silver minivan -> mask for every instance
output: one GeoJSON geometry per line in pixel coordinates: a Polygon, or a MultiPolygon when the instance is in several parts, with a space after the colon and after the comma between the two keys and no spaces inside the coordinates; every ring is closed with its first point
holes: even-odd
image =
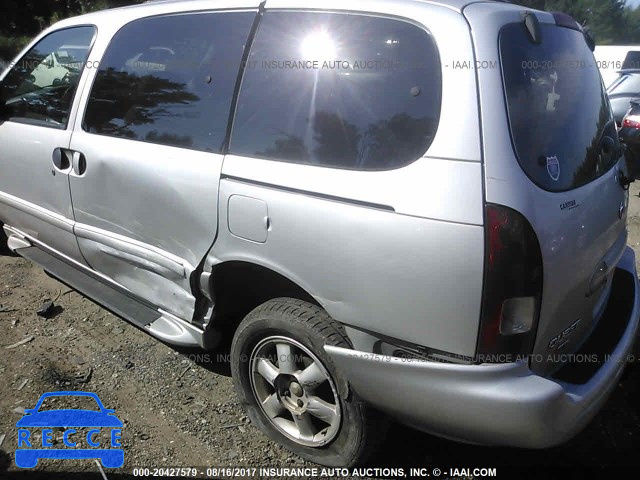
{"type": "Polygon", "coordinates": [[[188,0],[159,1],[82,16],[57,23],[37,37],[3,73],[0,133],[0,216],[9,249],[41,265],[48,272],[165,343],[211,349],[225,341],[231,344],[232,371],[239,398],[251,421],[270,437],[310,461],[341,467],[363,462],[383,437],[384,418],[393,418],[436,435],[479,444],[540,448],[562,443],[580,431],[600,409],[617,383],[636,335],[640,310],[634,252],[625,245],[629,179],[611,110],[587,35],[572,18],[500,2],[465,0],[188,0]],[[77,47],[51,72],[45,61],[67,44],[77,47]]]}

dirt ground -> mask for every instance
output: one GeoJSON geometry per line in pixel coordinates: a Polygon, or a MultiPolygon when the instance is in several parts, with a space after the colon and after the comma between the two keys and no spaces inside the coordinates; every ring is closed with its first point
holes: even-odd
{"type": "MultiPolygon", "coordinates": [[[[197,351],[178,351],[154,339],[44,274],[40,268],[19,257],[0,255],[0,478],[132,478],[135,467],[197,467],[204,475],[208,466],[289,467],[312,467],[265,438],[250,424],[237,404],[230,377],[225,347],[206,356],[197,351]],[[105,406],[113,409],[124,424],[122,438],[125,454],[125,466],[119,470],[106,470],[103,477],[94,461],[42,460],[34,471],[26,473],[14,465],[14,453],[18,442],[15,423],[21,417],[20,408],[32,408],[42,393],[56,390],[83,390],[97,393],[105,406]],[[57,309],[53,318],[39,318],[35,313],[46,299],[56,299],[57,309]],[[11,349],[4,348],[31,336],[31,341],[11,349]]],[[[393,425],[380,452],[370,463],[371,468],[403,468],[407,476],[410,467],[439,467],[443,472],[440,478],[448,478],[449,468],[497,467],[498,478],[524,478],[529,474],[564,473],[566,478],[599,470],[608,474],[632,472],[640,466],[640,370],[634,362],[628,366],[625,375],[606,406],[582,434],[564,446],[544,451],[536,451],[470,446],[435,438],[399,425],[393,425]]],[[[640,250],[640,201],[637,182],[632,188],[629,217],[630,245],[640,250]]],[[[61,432],[54,432],[54,437],[61,441],[61,432]]]]}

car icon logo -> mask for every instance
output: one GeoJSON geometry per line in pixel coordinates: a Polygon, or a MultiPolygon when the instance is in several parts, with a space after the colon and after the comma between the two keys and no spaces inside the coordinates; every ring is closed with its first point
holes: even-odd
{"type": "Polygon", "coordinates": [[[105,408],[96,393],[73,391],[47,392],[41,396],[34,408],[25,410],[25,414],[16,424],[18,431],[18,448],[15,453],[15,463],[20,468],[34,468],[40,459],[100,459],[104,468],[121,468],[124,463],[124,453],[120,441],[123,424],[114,414],[114,410],[105,408]],[[70,409],[41,410],[42,403],[50,397],[89,397],[95,400],[99,410],[70,409]],[[61,448],[54,447],[53,431],[60,428],[64,429],[61,448]],[[41,432],[41,441],[37,442],[34,434],[37,430],[41,432]]]}

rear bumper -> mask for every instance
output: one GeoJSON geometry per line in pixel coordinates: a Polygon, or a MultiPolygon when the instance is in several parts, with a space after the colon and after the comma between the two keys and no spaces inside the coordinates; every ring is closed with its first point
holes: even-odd
{"type": "Polygon", "coordinates": [[[636,272],[634,251],[627,247],[617,267],[631,273],[634,287],[628,301],[633,303],[626,328],[608,359],[585,384],[575,385],[536,375],[529,368],[527,362],[505,364],[457,365],[396,358],[329,346],[324,347],[338,368],[346,375],[352,387],[363,399],[385,412],[415,427],[441,436],[479,444],[513,446],[531,448],[545,448],[564,442],[582,430],[599,410],[617,384],[635,340],[640,314],[639,284],[636,272]]]}

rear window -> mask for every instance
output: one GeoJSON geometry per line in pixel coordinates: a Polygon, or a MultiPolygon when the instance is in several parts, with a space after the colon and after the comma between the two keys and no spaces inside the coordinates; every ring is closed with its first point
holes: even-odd
{"type": "Polygon", "coordinates": [[[592,53],[589,49],[581,32],[548,24],[541,24],[542,41],[539,45],[532,42],[523,23],[507,24],[500,32],[499,45],[510,128],[515,151],[522,169],[538,186],[549,191],[565,191],[585,185],[607,172],[617,162],[617,154],[604,154],[603,149],[609,152],[618,151],[618,138],[609,103],[592,53]]]}

